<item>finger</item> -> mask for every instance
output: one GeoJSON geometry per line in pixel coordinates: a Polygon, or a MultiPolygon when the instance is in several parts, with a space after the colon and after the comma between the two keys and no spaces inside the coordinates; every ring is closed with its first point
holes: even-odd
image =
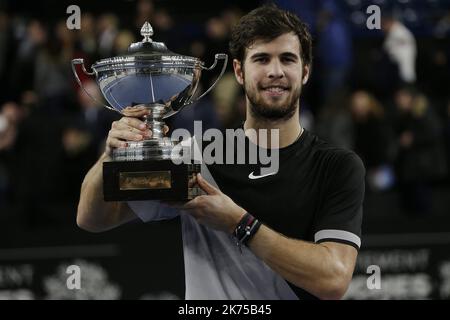
{"type": "Polygon", "coordinates": [[[123,125],[134,128],[138,130],[145,130],[149,129],[149,125],[140,119],[131,117],[123,117],[117,122],[117,126],[118,125],[124,126],[123,125]]]}
{"type": "Polygon", "coordinates": [[[194,175],[191,177],[190,178],[188,182],[188,187],[190,188],[194,187],[197,183],[197,177],[198,176],[194,175]]]}
{"type": "Polygon", "coordinates": [[[108,137],[113,138],[119,139],[120,140],[135,141],[139,141],[143,140],[144,136],[144,134],[139,133],[135,133],[131,131],[127,130],[119,130],[111,129],[109,133],[108,137]]]}
{"type": "Polygon", "coordinates": [[[118,122],[113,122],[112,127],[111,125],[112,130],[121,131],[127,131],[136,134],[140,134],[146,136],[150,134],[151,136],[151,131],[147,129],[142,130],[128,125],[124,122],[116,121],[118,122]]]}
{"type": "MultiPolygon", "coordinates": [[[[142,123],[142,127],[140,124],[139,127],[141,128],[136,128],[136,124],[135,123],[132,127],[125,122],[117,121],[119,122],[113,122],[112,129],[119,131],[128,131],[135,134],[139,134],[145,137],[151,137],[153,133],[152,130],[148,129],[148,127],[146,124],[142,123]]],[[[133,119],[136,120],[138,119],[133,119]]]]}
{"type": "Polygon", "coordinates": [[[107,143],[106,143],[108,147],[113,148],[123,148],[127,146],[127,143],[118,139],[114,138],[108,138],[107,143]]]}
{"type": "Polygon", "coordinates": [[[136,117],[138,118],[143,117],[150,114],[150,110],[144,106],[129,106],[122,110],[122,114],[128,117],[136,117]]]}
{"type": "Polygon", "coordinates": [[[197,179],[199,187],[209,195],[215,195],[220,193],[220,190],[219,190],[206,181],[201,175],[200,173],[198,174],[197,175],[197,179]]]}

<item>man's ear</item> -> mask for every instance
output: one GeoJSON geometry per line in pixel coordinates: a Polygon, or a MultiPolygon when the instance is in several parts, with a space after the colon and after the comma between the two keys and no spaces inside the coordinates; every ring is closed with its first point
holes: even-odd
{"type": "Polygon", "coordinates": [[[243,74],[242,65],[240,61],[236,59],[233,59],[233,66],[234,72],[237,82],[241,85],[245,84],[244,83],[244,78],[243,74]]]}
{"type": "Polygon", "coordinates": [[[310,71],[311,69],[309,65],[305,65],[303,69],[304,69],[303,75],[302,84],[304,85],[306,84],[308,80],[310,75],[310,71]]]}

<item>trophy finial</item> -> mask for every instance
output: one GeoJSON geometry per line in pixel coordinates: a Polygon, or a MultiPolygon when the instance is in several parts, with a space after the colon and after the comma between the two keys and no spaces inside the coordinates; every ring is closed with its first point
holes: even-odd
{"type": "Polygon", "coordinates": [[[153,29],[149,22],[146,21],[142,27],[141,30],[141,35],[144,37],[143,42],[152,42],[152,39],[150,38],[153,34],[153,29]]]}

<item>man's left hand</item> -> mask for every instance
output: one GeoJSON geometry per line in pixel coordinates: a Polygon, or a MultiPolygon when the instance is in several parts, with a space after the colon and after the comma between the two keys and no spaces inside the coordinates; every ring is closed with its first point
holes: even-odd
{"type": "Polygon", "coordinates": [[[198,196],[184,205],[182,209],[187,211],[187,213],[193,216],[199,223],[217,230],[225,231],[231,235],[246,211],[235,203],[234,203],[232,199],[210,184],[199,174],[197,176],[197,182],[199,186],[207,194],[205,195],[198,196]]]}

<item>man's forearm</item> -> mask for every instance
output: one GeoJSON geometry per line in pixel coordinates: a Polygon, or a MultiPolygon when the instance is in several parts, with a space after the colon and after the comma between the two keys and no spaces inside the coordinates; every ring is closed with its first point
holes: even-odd
{"type": "MultiPolygon", "coordinates": [[[[319,244],[288,238],[272,230],[263,224],[256,234],[249,242],[250,249],[271,268],[285,279],[297,286],[300,287],[321,299],[340,299],[345,292],[351,279],[354,266],[351,256],[348,260],[349,264],[344,262],[334,254],[333,250],[328,247],[327,243],[319,244]]],[[[349,246],[342,244],[335,245],[348,246],[343,250],[349,250],[349,255],[356,255],[356,250],[349,246]]]]}
{"type": "Polygon", "coordinates": [[[134,215],[128,207],[126,203],[120,202],[105,202],[103,198],[103,173],[102,163],[110,158],[104,153],[94,166],[88,172],[82,184],[77,215],[77,224],[83,229],[93,232],[105,231],[134,218],[134,215]]]}

